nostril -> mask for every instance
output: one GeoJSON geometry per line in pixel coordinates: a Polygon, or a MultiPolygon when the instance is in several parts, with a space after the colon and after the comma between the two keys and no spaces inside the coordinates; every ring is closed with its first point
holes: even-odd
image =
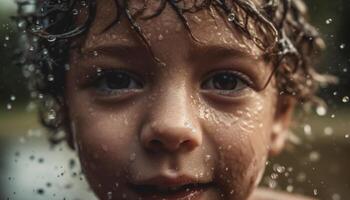
{"type": "Polygon", "coordinates": [[[187,149],[188,150],[190,150],[196,145],[192,142],[194,141],[188,140],[184,140],[186,141],[183,141],[180,145],[187,149]]]}
{"type": "Polygon", "coordinates": [[[149,142],[149,146],[150,148],[155,150],[158,149],[162,148],[163,145],[161,141],[157,139],[154,139],[149,142]]]}

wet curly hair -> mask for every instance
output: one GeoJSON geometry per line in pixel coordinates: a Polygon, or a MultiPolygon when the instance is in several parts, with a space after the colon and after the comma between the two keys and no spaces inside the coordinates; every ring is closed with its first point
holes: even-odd
{"type": "MultiPolygon", "coordinates": [[[[315,58],[325,46],[317,30],[307,21],[307,8],[302,0],[258,0],[259,6],[252,0],[194,0],[187,2],[183,0],[158,0],[159,6],[154,13],[144,15],[148,1],[144,0],[144,7],[135,12],[131,12],[127,0],[114,0],[117,8],[117,16],[115,20],[108,28],[118,23],[121,17],[126,17],[132,27],[146,46],[150,47],[148,40],[136,20],[140,18],[146,20],[158,16],[167,5],[172,7],[192,38],[197,41],[196,37],[192,35],[190,26],[186,19],[185,13],[193,13],[202,9],[215,10],[233,26],[265,52],[267,57],[274,65],[274,69],[270,77],[276,76],[277,86],[280,94],[293,96],[297,100],[303,102],[313,102],[317,99],[316,92],[320,84],[328,82],[330,78],[315,72],[315,58]]],[[[15,19],[21,33],[21,52],[18,64],[23,68],[23,74],[27,78],[31,97],[39,102],[40,108],[40,115],[42,124],[51,129],[52,142],[58,142],[64,139],[59,133],[65,125],[64,109],[65,105],[63,96],[65,86],[64,82],[65,72],[69,69],[68,60],[68,51],[64,50],[71,48],[72,39],[87,32],[95,16],[97,0],[17,0],[18,8],[18,13],[15,19]],[[80,25],[74,24],[74,17],[79,13],[78,6],[88,11],[86,21],[80,25]]],[[[157,63],[161,61],[154,56],[157,63]]]]}

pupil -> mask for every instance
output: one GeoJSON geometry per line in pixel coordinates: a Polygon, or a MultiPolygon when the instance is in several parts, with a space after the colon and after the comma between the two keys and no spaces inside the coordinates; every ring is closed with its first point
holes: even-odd
{"type": "Polygon", "coordinates": [[[218,74],[213,77],[213,82],[215,89],[222,90],[234,90],[237,85],[237,80],[235,76],[231,74],[218,74]]]}
{"type": "Polygon", "coordinates": [[[108,88],[113,89],[124,89],[129,87],[130,83],[130,77],[124,74],[109,74],[106,78],[106,83],[108,87],[108,88]]]}

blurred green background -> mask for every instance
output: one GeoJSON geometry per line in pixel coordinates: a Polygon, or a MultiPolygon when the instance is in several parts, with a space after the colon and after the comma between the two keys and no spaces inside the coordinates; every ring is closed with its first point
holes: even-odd
{"type": "MultiPolygon", "coordinates": [[[[311,20],[321,32],[327,44],[327,49],[319,63],[320,71],[338,76],[340,81],[338,85],[320,89],[320,94],[327,102],[329,107],[326,113],[319,110],[303,117],[297,116],[299,122],[294,125],[295,137],[290,137],[295,144],[289,144],[283,154],[270,160],[262,184],[263,186],[291,192],[300,193],[326,200],[345,200],[350,199],[350,104],[346,99],[350,94],[350,2],[346,0],[305,0],[309,7],[311,20]]],[[[52,148],[48,143],[45,132],[38,123],[34,104],[29,102],[25,82],[22,77],[21,69],[12,64],[17,58],[13,56],[17,43],[17,36],[15,24],[8,18],[16,13],[16,7],[13,0],[1,0],[0,5],[0,199],[32,200],[49,199],[94,199],[80,172],[80,168],[75,153],[70,151],[64,144],[52,148]]]]}

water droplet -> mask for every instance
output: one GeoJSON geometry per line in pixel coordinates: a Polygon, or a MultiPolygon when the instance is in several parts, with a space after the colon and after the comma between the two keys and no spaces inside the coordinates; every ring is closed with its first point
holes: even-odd
{"type": "Polygon", "coordinates": [[[10,38],[7,34],[7,36],[5,36],[5,40],[8,41],[10,40],[10,38]]]}
{"type": "Polygon", "coordinates": [[[48,55],[48,50],[47,49],[43,49],[42,53],[45,55],[48,55]]]}
{"type": "Polygon", "coordinates": [[[159,42],[160,41],[164,39],[164,37],[161,33],[158,37],[159,42]]]}
{"type": "Polygon", "coordinates": [[[328,19],[324,22],[327,24],[331,24],[333,21],[333,19],[331,18],[328,19]]]}
{"type": "Polygon", "coordinates": [[[16,96],[15,95],[11,95],[10,98],[11,101],[15,101],[16,100],[16,96]]]}
{"type": "Polygon", "coordinates": [[[326,136],[329,136],[333,134],[333,128],[331,127],[325,127],[324,132],[326,136]]]}
{"type": "Polygon", "coordinates": [[[343,104],[344,103],[348,103],[350,99],[348,96],[344,96],[342,99],[343,104]]]}
{"type": "Polygon", "coordinates": [[[289,192],[293,192],[294,188],[292,185],[289,185],[286,187],[286,191],[289,192]]]}
{"type": "Polygon", "coordinates": [[[54,82],[54,76],[51,74],[50,73],[47,77],[48,81],[52,82],[53,80],[54,82]]]}
{"type": "Polygon", "coordinates": [[[345,134],[345,138],[349,138],[350,136],[350,134],[345,134]]]}
{"type": "Polygon", "coordinates": [[[317,189],[313,189],[313,193],[315,196],[318,195],[318,190],[317,189]]]}
{"type": "Polygon", "coordinates": [[[79,14],[79,10],[77,9],[73,9],[72,12],[73,15],[78,15],[79,14]]]}
{"type": "Polygon", "coordinates": [[[111,200],[113,197],[112,192],[107,192],[107,196],[108,200],[111,200]]]}
{"type": "Polygon", "coordinates": [[[320,116],[325,116],[327,112],[326,108],[323,106],[318,106],[316,109],[316,113],[320,116]]]}
{"type": "Polygon", "coordinates": [[[307,125],[304,125],[304,131],[305,135],[311,135],[312,134],[312,130],[310,125],[309,124],[305,124],[307,125]]]}
{"type": "Polygon", "coordinates": [[[25,21],[21,21],[17,23],[17,27],[20,29],[25,28],[26,24],[26,22],[25,21]]]}
{"type": "Polygon", "coordinates": [[[12,108],[12,106],[9,102],[6,106],[7,110],[11,110],[12,108]]]}
{"type": "Polygon", "coordinates": [[[56,119],[56,111],[52,109],[50,109],[47,113],[47,118],[48,120],[52,120],[56,119]]]}
{"type": "Polygon", "coordinates": [[[98,56],[98,52],[97,51],[93,51],[93,55],[96,56],[98,56]]]}
{"type": "Polygon", "coordinates": [[[320,156],[319,152],[315,151],[313,151],[309,154],[309,158],[311,162],[315,162],[319,161],[320,157],[320,156]]]}
{"type": "Polygon", "coordinates": [[[235,20],[235,14],[234,13],[230,13],[228,16],[228,21],[231,22],[235,20]]]}
{"type": "Polygon", "coordinates": [[[336,193],[332,195],[332,200],[341,200],[341,196],[338,194],[336,193]]]}
{"type": "Polygon", "coordinates": [[[209,162],[211,159],[211,155],[207,154],[205,157],[205,162],[209,162]]]}
{"type": "Polygon", "coordinates": [[[344,49],[346,46],[347,45],[343,43],[341,44],[340,44],[339,48],[342,49],[344,49]]]}
{"type": "Polygon", "coordinates": [[[47,40],[49,41],[47,42],[52,42],[56,41],[56,37],[54,36],[50,36],[52,35],[48,36],[47,40]]]}
{"type": "Polygon", "coordinates": [[[136,153],[132,153],[130,156],[130,161],[135,161],[136,157],[136,153]]]}

